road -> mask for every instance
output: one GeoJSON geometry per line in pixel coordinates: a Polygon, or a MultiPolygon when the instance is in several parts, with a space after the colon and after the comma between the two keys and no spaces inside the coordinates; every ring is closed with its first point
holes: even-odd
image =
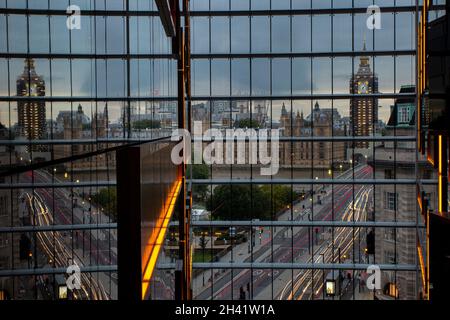
{"type": "MultiPolygon", "coordinates": [[[[38,233],[39,243],[51,261],[54,261],[57,266],[66,267],[70,258],[80,265],[114,265],[118,262],[115,250],[117,241],[116,234],[107,230],[94,230],[66,232],[46,232],[38,233]]],[[[70,193],[60,188],[48,189],[41,188],[33,190],[31,195],[28,190],[24,193],[32,204],[31,208],[37,218],[32,222],[37,225],[103,223],[108,222],[108,218],[91,204],[77,197],[74,191],[78,204],[72,207],[72,199],[70,193]]],[[[99,273],[96,277],[82,274],[82,282],[92,285],[90,289],[93,293],[90,299],[107,299],[114,298],[117,293],[116,280],[111,278],[109,273],[99,273]]],[[[52,181],[52,177],[45,172],[38,171],[24,173],[21,178],[21,182],[47,183],[52,181]]],[[[78,298],[85,298],[90,295],[82,294],[78,298]]]]}
{"type": "MultiPolygon", "coordinates": [[[[71,239],[60,232],[51,232],[40,232],[36,233],[38,241],[40,247],[48,258],[49,264],[59,267],[66,267],[72,264],[80,266],[84,265],[83,260],[76,255],[76,253],[72,255],[72,249],[70,251],[71,239]]],[[[105,290],[102,284],[92,277],[85,273],[81,273],[81,289],[77,290],[73,290],[73,295],[75,299],[86,299],[101,300],[108,299],[108,295],[105,290]]],[[[32,215],[33,225],[40,226],[46,226],[54,224],[52,215],[50,213],[49,209],[39,194],[32,195],[29,193],[25,193],[26,200],[33,213],[32,215]]]]}
{"type": "MultiPolygon", "coordinates": [[[[222,276],[214,280],[211,286],[201,291],[195,298],[201,300],[212,299],[238,299],[240,287],[246,288],[247,284],[251,283],[253,298],[257,296],[269,286],[269,288],[283,271],[277,270],[235,270],[232,278],[231,271],[225,272],[222,276]]],[[[303,227],[296,227],[290,232],[293,236],[285,236],[291,228],[277,228],[273,235],[273,247],[268,243],[252,254],[252,257],[245,258],[244,262],[254,261],[268,251],[274,251],[260,262],[296,262],[305,261],[312,258],[307,249],[312,248],[316,251],[313,244],[314,240],[312,236],[311,228],[303,227]]],[[[314,204],[312,219],[324,221],[337,220],[351,220],[357,217],[352,215],[353,199],[359,204],[367,206],[370,198],[370,187],[359,185],[335,185],[332,191],[322,197],[322,205],[314,204]]],[[[308,200],[293,205],[294,219],[301,219],[305,210],[311,210],[312,202],[308,200]]],[[[362,179],[371,177],[372,169],[366,165],[362,165],[355,168],[354,179],[362,179]]],[[[335,241],[344,242],[348,247],[347,232],[335,229],[335,241]]],[[[314,252],[314,260],[323,259],[319,252],[314,252]]],[[[285,289],[280,298],[289,298],[292,293],[287,294],[285,289]]],[[[352,178],[352,174],[347,174],[341,178],[346,179],[352,178]]],[[[293,287],[288,281],[282,288],[293,287]]],[[[329,249],[326,253],[325,259],[329,259],[328,255],[329,249]]],[[[274,297],[280,294],[274,291],[274,297]]],[[[291,208],[287,212],[290,217],[291,208]]],[[[360,213],[362,219],[365,214],[360,213]]],[[[265,299],[272,299],[268,295],[265,299]]],[[[319,232],[325,231],[319,228],[319,232]]],[[[351,232],[353,228],[349,228],[351,232]]],[[[299,283],[299,287],[303,284],[299,283]]]]}
{"type": "MultiPolygon", "coordinates": [[[[325,242],[319,247],[318,254],[312,259],[311,257],[308,262],[314,261],[316,263],[338,263],[346,257],[351,257],[353,246],[358,246],[357,242],[359,238],[360,228],[355,228],[341,227],[335,229],[334,241],[325,242]],[[338,252],[337,252],[340,248],[340,257],[338,252]]],[[[287,284],[281,293],[278,299],[299,299],[297,300],[319,298],[324,285],[324,279],[327,277],[329,270],[320,270],[316,271],[310,270],[303,270],[296,275],[293,287],[291,281],[287,284]]],[[[350,221],[362,221],[366,220],[367,208],[372,192],[371,187],[364,187],[360,189],[355,197],[355,203],[354,208],[348,205],[341,220],[350,221]]]]}

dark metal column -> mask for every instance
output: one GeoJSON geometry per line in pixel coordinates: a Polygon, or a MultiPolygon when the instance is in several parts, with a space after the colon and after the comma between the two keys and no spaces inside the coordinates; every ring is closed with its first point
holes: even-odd
{"type": "MultiPolygon", "coordinates": [[[[178,125],[179,129],[190,129],[190,115],[187,124],[186,117],[186,108],[190,108],[190,79],[189,64],[190,55],[189,51],[190,45],[189,19],[188,16],[189,0],[183,0],[183,11],[185,14],[184,27],[181,26],[181,14],[178,1],[174,1],[176,13],[176,36],[173,42],[173,52],[177,54],[178,94],[178,125]],[[185,103],[188,99],[188,105],[185,103]]],[[[181,193],[178,203],[179,225],[179,256],[181,261],[177,263],[175,296],[177,300],[189,300],[192,298],[191,279],[190,239],[190,206],[187,199],[188,192],[186,182],[186,163],[183,163],[179,168],[182,179],[181,193]]]]}

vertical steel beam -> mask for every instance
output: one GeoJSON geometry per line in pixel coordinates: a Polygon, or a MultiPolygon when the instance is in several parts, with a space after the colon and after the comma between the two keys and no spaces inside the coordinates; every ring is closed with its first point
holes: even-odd
{"type": "MultiPolygon", "coordinates": [[[[190,118],[186,122],[186,108],[190,109],[190,62],[190,43],[189,20],[188,16],[189,0],[183,0],[183,12],[185,13],[184,28],[181,24],[181,13],[178,1],[172,1],[175,7],[176,17],[175,25],[176,27],[176,36],[173,42],[173,52],[177,55],[178,95],[178,125],[179,129],[190,129],[190,118]],[[189,106],[185,102],[188,100],[189,106]]],[[[176,273],[176,299],[181,300],[189,300],[192,298],[191,281],[191,271],[190,236],[190,212],[187,203],[186,165],[185,161],[179,168],[182,182],[180,198],[178,202],[179,226],[179,255],[181,262],[176,273]]]]}

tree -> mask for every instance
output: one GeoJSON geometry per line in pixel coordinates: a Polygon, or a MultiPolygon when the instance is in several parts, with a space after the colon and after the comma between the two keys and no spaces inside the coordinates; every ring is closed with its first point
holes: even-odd
{"type": "Polygon", "coordinates": [[[277,185],[272,186],[242,185],[222,185],[215,188],[211,201],[207,203],[207,208],[211,212],[213,219],[218,219],[226,220],[231,218],[235,220],[247,220],[254,219],[269,220],[281,210],[291,203],[291,197],[296,197],[298,193],[291,194],[292,191],[290,187],[277,185]]]}
{"type": "Polygon", "coordinates": [[[299,196],[296,192],[292,193],[291,187],[280,185],[274,185],[272,186],[266,185],[261,187],[266,197],[272,198],[272,206],[275,214],[277,213],[291,203],[291,200],[299,196]]]}
{"type": "Polygon", "coordinates": [[[205,234],[206,233],[202,233],[202,235],[199,239],[199,244],[200,248],[204,251],[206,248],[208,243],[208,239],[206,239],[205,234]]]}
{"type": "Polygon", "coordinates": [[[242,119],[235,122],[235,127],[240,128],[260,128],[260,126],[259,122],[253,119],[247,118],[246,119],[242,119]]]}
{"type": "Polygon", "coordinates": [[[91,196],[91,200],[93,204],[102,208],[103,208],[105,213],[110,216],[113,221],[116,221],[117,217],[117,196],[116,187],[110,187],[102,189],[97,193],[91,196]]]}
{"type": "Polygon", "coordinates": [[[159,120],[145,119],[141,120],[135,121],[132,123],[133,129],[139,130],[148,129],[154,129],[161,128],[161,124],[159,120]]]}
{"type": "MultiPolygon", "coordinates": [[[[187,169],[187,178],[190,179],[191,177],[191,168],[192,170],[192,179],[209,179],[210,175],[209,167],[205,164],[191,164],[187,169]]],[[[206,185],[194,185],[193,188],[193,196],[198,199],[198,200],[203,201],[206,199],[208,191],[208,186],[206,185]]]]}
{"type": "Polygon", "coordinates": [[[243,185],[222,185],[215,188],[211,201],[207,203],[207,208],[211,212],[213,219],[220,219],[225,220],[231,218],[237,220],[247,220],[255,218],[264,219],[270,219],[270,200],[262,191],[261,187],[257,186],[243,185]]]}

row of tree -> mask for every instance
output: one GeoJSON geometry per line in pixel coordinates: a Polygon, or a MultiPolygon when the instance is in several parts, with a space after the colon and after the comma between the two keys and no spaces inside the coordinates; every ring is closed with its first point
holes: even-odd
{"type": "Polygon", "coordinates": [[[103,212],[109,216],[113,221],[117,221],[117,194],[116,187],[109,187],[101,189],[98,193],[93,194],[91,198],[92,204],[99,208],[103,208],[103,212]]]}
{"type": "Polygon", "coordinates": [[[257,185],[220,185],[215,188],[210,201],[207,201],[207,208],[211,213],[213,219],[222,220],[248,220],[252,219],[269,220],[275,219],[277,213],[286,208],[292,203],[292,199],[296,198],[300,195],[292,192],[291,187],[279,185],[265,185],[261,186],[257,185]]]}
{"type": "MultiPolygon", "coordinates": [[[[221,185],[214,188],[211,198],[209,196],[211,187],[208,185],[193,185],[193,194],[196,201],[205,203],[206,207],[211,213],[213,219],[227,219],[241,220],[256,219],[273,219],[278,212],[292,203],[292,200],[298,198],[299,194],[292,191],[291,186],[275,185],[221,185]]],[[[194,179],[209,179],[210,175],[210,168],[204,164],[199,165],[191,165],[187,172],[188,179],[192,177],[194,179]]]]}

